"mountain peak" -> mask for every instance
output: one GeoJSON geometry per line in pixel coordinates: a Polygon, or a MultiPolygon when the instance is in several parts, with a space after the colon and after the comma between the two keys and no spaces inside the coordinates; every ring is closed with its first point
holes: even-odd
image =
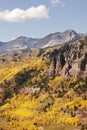
{"type": "Polygon", "coordinates": [[[72,29],[69,29],[64,32],[76,32],[76,31],[72,29]]]}
{"type": "Polygon", "coordinates": [[[28,37],[24,36],[20,36],[14,40],[19,40],[30,39],[28,37]]]}
{"type": "Polygon", "coordinates": [[[28,38],[25,36],[19,36],[17,39],[28,38]]]}
{"type": "Polygon", "coordinates": [[[69,34],[73,34],[78,35],[78,34],[75,30],[71,29],[69,29],[64,32],[63,33],[69,34]]]}

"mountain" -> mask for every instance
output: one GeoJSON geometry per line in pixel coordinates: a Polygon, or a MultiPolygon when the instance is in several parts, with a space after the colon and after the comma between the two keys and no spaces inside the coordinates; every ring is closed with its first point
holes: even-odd
{"type": "MultiPolygon", "coordinates": [[[[46,37],[44,37],[48,39],[49,37],[50,39],[47,44],[46,44],[42,47],[47,47],[56,45],[64,43],[68,41],[75,40],[81,37],[73,30],[68,30],[62,33],[58,32],[53,34],[51,34],[46,37]]],[[[45,40],[46,39],[44,39],[44,40],[45,40]]]]}
{"type": "MultiPolygon", "coordinates": [[[[23,51],[22,53],[18,53],[11,55],[0,55],[0,130],[57,130],[87,130],[87,36],[85,36],[73,41],[69,41],[64,44],[59,45],[46,48],[34,49],[30,51],[23,51]]],[[[25,45],[23,41],[24,37],[17,38],[20,42],[23,47],[25,45]]],[[[51,37],[52,35],[48,36],[51,37]]],[[[16,46],[16,41],[15,44],[16,46]]],[[[2,47],[2,42],[1,45],[2,47]]]]}
{"type": "Polygon", "coordinates": [[[20,52],[22,50],[30,50],[34,48],[45,48],[47,47],[56,45],[65,43],[66,42],[71,40],[75,40],[79,38],[81,38],[79,37],[83,35],[80,34],[80,35],[73,30],[71,29],[66,31],[61,33],[61,32],[54,33],[50,34],[43,38],[28,38],[23,36],[19,37],[16,39],[5,43],[1,42],[0,43],[0,52],[1,54],[6,53],[6,54],[11,53],[20,52]]]}

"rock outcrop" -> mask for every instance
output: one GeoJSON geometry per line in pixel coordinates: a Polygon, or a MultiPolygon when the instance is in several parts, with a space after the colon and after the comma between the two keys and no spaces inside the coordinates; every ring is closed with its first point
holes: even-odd
{"type": "Polygon", "coordinates": [[[77,77],[82,76],[82,75],[87,76],[87,36],[85,37],[80,39],[75,41],[76,42],[67,43],[61,46],[58,50],[54,50],[54,52],[51,52],[50,57],[51,62],[50,67],[48,71],[48,73],[50,76],[55,75],[69,76],[73,77],[77,77]],[[59,53],[55,53],[55,51],[57,52],[59,53]]]}

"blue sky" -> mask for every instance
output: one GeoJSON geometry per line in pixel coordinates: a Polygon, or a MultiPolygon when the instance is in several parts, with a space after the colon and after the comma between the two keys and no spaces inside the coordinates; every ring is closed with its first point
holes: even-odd
{"type": "Polygon", "coordinates": [[[50,33],[58,32],[62,32],[68,29],[73,29],[77,31],[77,32],[86,33],[87,33],[87,0],[3,0],[1,1],[0,2],[0,41],[8,41],[18,37],[21,36],[34,37],[32,38],[39,37],[43,37],[49,34],[50,33]]]}

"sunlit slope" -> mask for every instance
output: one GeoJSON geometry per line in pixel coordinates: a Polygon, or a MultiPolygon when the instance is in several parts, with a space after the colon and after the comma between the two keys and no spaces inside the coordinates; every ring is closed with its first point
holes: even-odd
{"type": "MultiPolygon", "coordinates": [[[[48,72],[51,71],[57,72],[55,70],[55,64],[51,64],[55,61],[56,58],[57,63],[59,59],[58,55],[62,51],[66,52],[71,45],[69,46],[68,47],[69,43],[68,43],[64,46],[62,46],[62,50],[61,51],[61,46],[45,49],[41,49],[37,51],[39,52],[34,51],[30,53],[26,52],[26,54],[23,53],[16,56],[11,60],[7,60],[3,61],[0,62],[0,129],[3,130],[57,130],[55,129],[62,130],[87,130],[87,76],[82,76],[74,77],[59,75],[55,73],[52,75],[48,72]]],[[[86,52],[86,44],[84,48],[84,45],[83,47],[86,52]]],[[[82,55],[82,47],[80,51],[82,55]]],[[[73,44],[72,47],[74,47],[73,44]]]]}
{"type": "MultiPolygon", "coordinates": [[[[45,64],[41,61],[43,60],[38,58],[36,59],[30,60],[32,59],[18,62],[14,62],[6,63],[0,65],[0,83],[1,83],[5,80],[9,80],[15,76],[16,74],[24,69],[29,68],[30,69],[38,67],[36,68],[39,69],[41,68],[39,67],[43,67],[41,66],[45,64]]],[[[44,68],[45,70],[47,69],[45,68],[44,68]]]]}

